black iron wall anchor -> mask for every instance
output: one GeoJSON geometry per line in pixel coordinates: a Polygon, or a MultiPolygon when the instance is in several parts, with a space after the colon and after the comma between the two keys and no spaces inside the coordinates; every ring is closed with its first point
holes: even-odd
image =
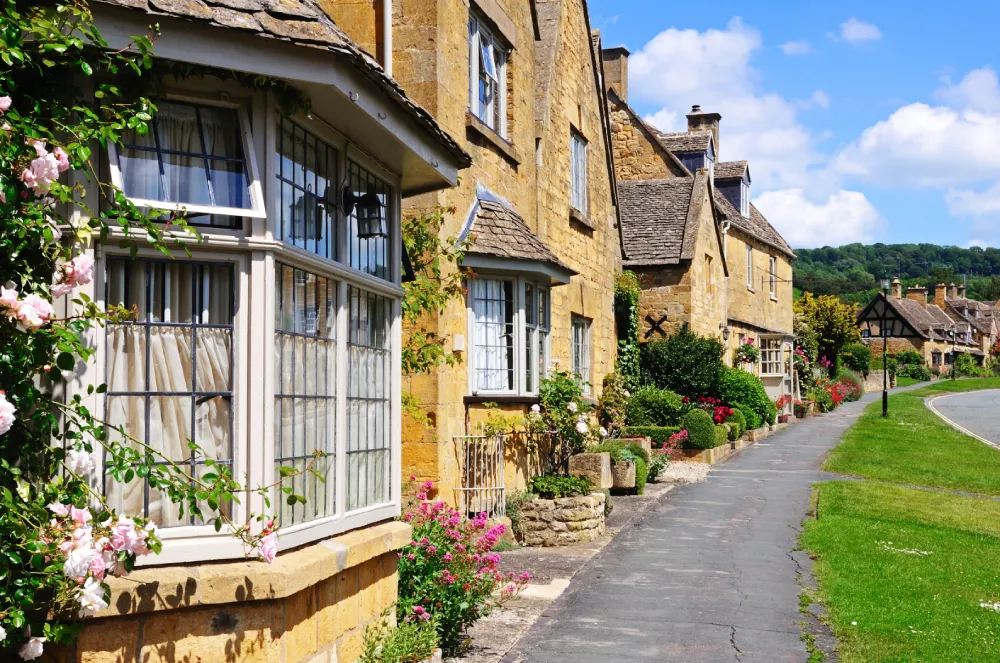
{"type": "Polygon", "coordinates": [[[647,339],[651,338],[654,333],[659,333],[662,338],[667,336],[666,332],[660,326],[668,320],[668,317],[665,313],[658,321],[654,320],[651,314],[647,314],[645,320],[650,323],[650,328],[645,333],[644,338],[647,339]]]}

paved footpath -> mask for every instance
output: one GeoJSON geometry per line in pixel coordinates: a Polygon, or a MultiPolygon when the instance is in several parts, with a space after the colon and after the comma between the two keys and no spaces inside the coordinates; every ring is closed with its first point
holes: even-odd
{"type": "Polygon", "coordinates": [[[934,399],[934,408],[947,418],[974,433],[992,442],[1000,444],[1000,390],[983,390],[979,391],[952,394],[934,399]]]}
{"type": "Polygon", "coordinates": [[[807,661],[806,649],[800,638],[797,572],[799,567],[792,555],[800,525],[808,510],[812,483],[834,477],[820,470],[824,457],[877,394],[869,394],[861,402],[844,405],[834,413],[802,421],[760,442],[713,470],[706,482],[681,487],[620,534],[576,576],[565,593],[552,603],[526,635],[504,659],[504,663],[570,663],[650,661],[696,663],[718,663],[728,661],[771,663],[807,661]]]}

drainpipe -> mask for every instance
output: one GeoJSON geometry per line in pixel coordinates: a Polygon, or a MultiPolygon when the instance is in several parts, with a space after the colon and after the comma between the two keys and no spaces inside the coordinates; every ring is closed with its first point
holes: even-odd
{"type": "Polygon", "coordinates": [[[392,43],[392,0],[382,0],[383,10],[383,67],[385,74],[391,78],[393,76],[392,69],[393,46],[392,43]]]}

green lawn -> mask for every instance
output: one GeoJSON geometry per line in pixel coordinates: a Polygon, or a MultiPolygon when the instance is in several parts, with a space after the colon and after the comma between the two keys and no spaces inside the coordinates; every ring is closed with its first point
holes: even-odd
{"type": "Polygon", "coordinates": [[[1000,387],[1000,378],[934,382],[923,388],[889,396],[889,417],[881,418],[881,401],[870,404],[860,419],[845,435],[842,442],[830,455],[825,467],[828,471],[887,481],[953,489],[1000,496],[1000,452],[957,432],[926,408],[923,399],[938,393],[1000,387]]]}
{"type": "Polygon", "coordinates": [[[843,663],[940,663],[1000,661],[1000,500],[909,488],[897,484],[911,484],[1000,496],[1000,452],[951,429],[926,408],[923,399],[937,394],[1000,387],[1000,379],[938,381],[923,388],[890,396],[890,417],[881,418],[881,402],[872,403],[831,454],[824,469],[879,481],[837,481],[817,484],[816,515],[805,523],[800,545],[816,559],[815,573],[819,581],[819,599],[827,606],[843,663]],[[980,603],[997,604],[997,610],[982,607],[980,603]]]}
{"type": "Polygon", "coordinates": [[[896,387],[903,387],[910,386],[917,383],[921,381],[908,377],[896,377],[896,387]]]}
{"type": "Polygon", "coordinates": [[[840,481],[819,484],[818,519],[807,521],[800,542],[816,559],[815,572],[820,582],[820,598],[829,610],[829,619],[839,641],[841,663],[943,663],[1000,661],[1000,614],[979,604],[1000,602],[1000,502],[870,482],[840,481]]]}

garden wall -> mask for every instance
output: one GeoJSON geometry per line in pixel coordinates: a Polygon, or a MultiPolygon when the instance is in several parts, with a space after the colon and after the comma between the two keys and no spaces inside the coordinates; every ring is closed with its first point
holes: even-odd
{"type": "Polygon", "coordinates": [[[603,535],[606,531],[604,512],[605,506],[605,495],[601,493],[593,493],[587,496],[569,497],[553,499],[536,499],[524,502],[520,512],[521,529],[524,534],[524,544],[531,546],[564,546],[593,540],[603,535]]]}

